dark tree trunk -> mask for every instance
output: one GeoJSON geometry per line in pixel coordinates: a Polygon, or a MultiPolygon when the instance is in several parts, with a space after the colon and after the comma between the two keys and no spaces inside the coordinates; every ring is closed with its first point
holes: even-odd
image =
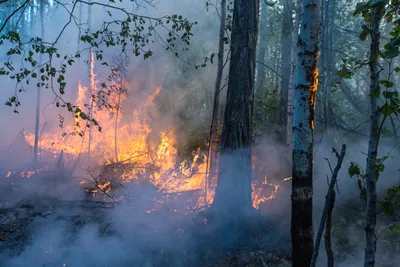
{"type": "MultiPolygon", "coordinates": [[[[37,87],[37,97],[36,110],[35,125],[35,129],[34,150],[34,167],[36,168],[37,165],[39,160],[38,155],[39,157],[39,140],[40,136],[39,135],[40,117],[41,97],[41,86],[37,87]]],[[[44,0],[40,0],[40,28],[42,42],[44,39],[44,0]]],[[[42,54],[40,54],[39,59],[39,64],[42,64],[42,54]]],[[[39,80],[40,82],[40,78],[39,76],[39,80]]]]}
{"type": "Polygon", "coordinates": [[[332,227],[332,216],[336,195],[336,193],[334,189],[332,192],[331,200],[332,198],[330,205],[329,204],[326,222],[325,242],[325,248],[327,256],[327,266],[330,267],[334,267],[334,253],[332,247],[331,235],[332,227]]]}
{"type": "MultiPolygon", "coordinates": [[[[217,75],[215,85],[214,97],[212,117],[210,133],[209,162],[209,172],[208,183],[211,183],[213,177],[216,175],[218,163],[218,155],[217,151],[218,145],[219,107],[219,102],[222,78],[224,66],[224,50],[225,42],[224,38],[225,36],[226,14],[226,0],[221,0],[220,22],[219,37],[219,45],[218,58],[217,75]]],[[[207,183],[206,185],[205,192],[207,192],[207,183]]]]}
{"type": "Polygon", "coordinates": [[[240,217],[244,211],[252,209],[252,189],[251,185],[252,181],[251,149],[252,143],[252,122],[255,69],[256,51],[258,28],[259,0],[234,0],[233,20],[231,40],[231,53],[228,85],[226,105],[221,141],[221,154],[219,168],[219,174],[213,206],[217,211],[217,216],[219,216],[224,220],[235,215],[240,217]]]}
{"type": "Polygon", "coordinates": [[[292,248],[292,267],[301,267],[310,266],[313,253],[313,207],[312,203],[313,195],[313,145],[314,111],[316,103],[316,96],[318,85],[318,68],[319,40],[321,28],[321,0],[302,0],[301,30],[298,41],[298,49],[294,104],[293,148],[292,193],[292,209],[291,226],[292,248]]]}
{"type": "Polygon", "coordinates": [[[291,63],[292,29],[293,25],[292,18],[292,14],[291,7],[289,1],[291,0],[283,0],[283,17],[281,38],[280,45],[281,54],[280,79],[280,132],[280,140],[282,144],[287,145],[287,135],[288,113],[288,109],[289,85],[291,69],[291,63]]]}

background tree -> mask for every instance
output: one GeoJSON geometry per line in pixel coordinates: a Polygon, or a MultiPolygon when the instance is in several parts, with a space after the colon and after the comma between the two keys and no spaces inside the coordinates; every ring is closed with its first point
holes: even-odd
{"type": "MultiPolygon", "coordinates": [[[[223,75],[224,65],[224,57],[225,43],[227,43],[228,37],[225,37],[226,23],[226,13],[227,5],[226,0],[221,0],[220,17],[219,39],[218,52],[217,74],[215,84],[213,105],[211,123],[210,133],[209,156],[209,172],[208,183],[211,183],[212,179],[215,175],[217,170],[218,162],[218,156],[217,152],[218,146],[219,126],[220,96],[221,87],[223,75]]],[[[205,190],[207,191],[207,187],[205,190]]]]}
{"type": "MultiPolygon", "coordinates": [[[[35,167],[36,167],[38,163],[39,145],[39,141],[40,135],[39,131],[40,123],[41,99],[41,86],[37,86],[37,98],[36,109],[35,126],[35,130],[34,151],[34,163],[35,167]]],[[[45,41],[44,39],[44,35],[45,29],[44,31],[45,2],[44,0],[40,0],[40,37],[43,42],[45,41]]],[[[39,64],[41,65],[43,61],[42,56],[42,54],[40,54],[39,59],[39,64]]]]}
{"type": "Polygon", "coordinates": [[[292,4],[290,0],[283,0],[283,10],[282,14],[283,18],[282,23],[282,29],[280,45],[281,52],[280,75],[280,124],[281,128],[280,133],[280,139],[282,144],[287,145],[287,139],[288,117],[288,103],[290,80],[291,67],[292,37],[293,20],[292,17],[292,4]]]}

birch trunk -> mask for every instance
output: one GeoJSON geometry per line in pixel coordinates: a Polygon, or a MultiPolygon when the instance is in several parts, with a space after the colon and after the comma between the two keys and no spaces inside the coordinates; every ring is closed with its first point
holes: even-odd
{"type": "Polygon", "coordinates": [[[289,92],[290,66],[291,55],[292,49],[291,50],[292,38],[292,29],[293,25],[292,18],[292,14],[290,5],[289,0],[283,0],[283,16],[282,31],[280,45],[281,54],[280,83],[280,129],[280,140],[282,144],[287,145],[287,134],[288,112],[288,96],[289,92]]]}
{"type": "MultiPolygon", "coordinates": [[[[219,45],[218,58],[217,75],[215,85],[214,98],[211,124],[210,135],[209,158],[209,172],[208,183],[211,183],[213,177],[216,175],[218,162],[218,156],[217,152],[218,144],[219,107],[219,102],[221,86],[224,64],[224,51],[225,43],[224,36],[225,38],[226,15],[226,0],[221,0],[220,22],[219,37],[219,45]]],[[[207,193],[207,182],[205,186],[205,190],[207,193]]]]}
{"type": "Polygon", "coordinates": [[[219,173],[213,206],[216,210],[217,216],[221,216],[223,220],[230,218],[235,215],[239,217],[243,211],[252,209],[251,187],[252,179],[251,151],[252,141],[252,128],[253,106],[256,51],[258,28],[258,22],[259,0],[235,0],[234,4],[233,19],[231,41],[231,54],[226,105],[223,128],[221,138],[221,153],[219,167],[219,173]]]}
{"type": "Polygon", "coordinates": [[[321,28],[321,0],[302,0],[301,30],[298,41],[298,51],[294,103],[293,149],[292,192],[292,212],[291,225],[292,247],[292,266],[299,267],[310,266],[313,253],[313,223],[312,218],[313,172],[313,142],[314,112],[316,101],[316,94],[318,86],[318,60],[319,48],[318,46],[321,28]]]}
{"type": "MultiPolygon", "coordinates": [[[[34,150],[34,166],[36,169],[39,160],[38,155],[39,157],[39,140],[40,136],[39,135],[40,117],[41,97],[41,86],[37,87],[37,97],[36,110],[35,125],[35,129],[34,150]]],[[[40,33],[42,41],[44,40],[44,0],[41,0],[40,3],[40,33]]],[[[39,65],[43,64],[42,63],[42,54],[40,54],[39,59],[39,65]]],[[[39,81],[41,81],[40,76],[38,80],[39,81]]]]}
{"type": "Polygon", "coordinates": [[[371,39],[369,63],[371,84],[370,85],[370,94],[372,95],[370,98],[371,116],[370,133],[365,177],[367,188],[367,200],[365,221],[366,243],[364,262],[364,267],[371,267],[375,266],[376,240],[375,230],[376,226],[376,207],[377,201],[376,182],[377,174],[375,169],[379,139],[379,131],[380,115],[377,103],[378,98],[373,96],[379,89],[379,73],[378,64],[380,35],[380,31],[379,27],[382,16],[382,11],[384,7],[384,4],[377,4],[374,8],[370,23],[371,33],[371,39]]]}
{"type": "Polygon", "coordinates": [[[288,103],[288,109],[287,138],[287,143],[292,147],[292,138],[293,116],[293,104],[294,90],[296,73],[297,45],[299,33],[301,11],[301,0],[294,0],[292,5],[294,9],[295,18],[293,25],[292,41],[291,62],[291,69],[289,86],[288,103]]]}

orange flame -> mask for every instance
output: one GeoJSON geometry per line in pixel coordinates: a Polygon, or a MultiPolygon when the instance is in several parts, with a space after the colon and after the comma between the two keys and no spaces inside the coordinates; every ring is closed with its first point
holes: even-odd
{"type": "MultiPolygon", "coordinates": [[[[121,91],[133,91],[129,84],[125,81],[119,81],[119,85],[113,82],[111,87],[120,88],[117,90],[113,90],[102,99],[109,105],[105,109],[94,100],[92,110],[92,116],[102,125],[102,132],[92,131],[91,156],[99,165],[111,165],[117,162],[123,166],[115,175],[123,182],[144,177],[161,191],[169,193],[174,193],[186,191],[203,191],[193,209],[200,209],[212,203],[214,198],[217,175],[213,178],[212,182],[207,189],[207,200],[204,195],[206,170],[208,158],[206,154],[199,149],[194,150],[192,160],[183,160],[179,158],[177,147],[178,141],[173,128],[169,126],[161,130],[155,139],[146,110],[153,108],[153,103],[162,90],[161,86],[157,87],[148,97],[131,111],[121,110],[128,97],[121,91]]],[[[42,159],[53,160],[59,157],[60,151],[64,151],[63,162],[72,166],[81,158],[80,153],[87,153],[88,149],[87,138],[75,134],[75,127],[80,124],[79,114],[74,119],[74,125],[68,124],[61,130],[67,134],[62,134],[56,129],[43,133],[41,139],[42,159]]],[[[91,95],[87,95],[89,89],[79,82],[75,103],[84,112],[90,112],[85,105],[92,101],[92,95],[99,90],[95,79],[93,53],[91,54],[90,77],[91,95]]],[[[263,202],[276,197],[279,186],[268,183],[266,177],[263,184],[253,183],[253,205],[256,209],[263,202]],[[271,194],[266,194],[267,189],[272,189],[271,194]]],[[[104,181],[96,186],[104,192],[110,192],[112,184],[110,181],[104,181]]],[[[31,133],[27,133],[25,137],[28,143],[33,146],[35,136],[31,133]]],[[[81,181],[80,185],[88,184],[88,181],[81,181]]],[[[89,193],[95,193],[99,191],[94,189],[89,193]]],[[[31,175],[29,172],[23,175],[31,175]]]]}
{"type": "MultiPolygon", "coordinates": [[[[311,98],[310,103],[313,107],[315,110],[316,104],[316,98],[318,87],[318,80],[319,72],[317,67],[316,67],[312,75],[312,79],[313,83],[310,87],[309,90],[311,93],[311,98]]],[[[314,129],[315,124],[314,119],[312,119],[311,124],[312,129],[314,129]]]]}

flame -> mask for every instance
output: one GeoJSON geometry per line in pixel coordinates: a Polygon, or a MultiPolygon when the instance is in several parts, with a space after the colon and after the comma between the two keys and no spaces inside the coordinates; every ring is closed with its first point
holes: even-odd
{"type": "Polygon", "coordinates": [[[260,186],[257,182],[258,181],[253,181],[252,186],[253,191],[252,193],[253,203],[253,207],[257,209],[258,209],[260,205],[266,201],[273,199],[277,197],[278,189],[279,191],[280,186],[268,182],[266,174],[264,177],[264,181],[263,181],[260,186]]]}
{"type": "Polygon", "coordinates": [[[156,97],[157,96],[158,96],[161,90],[161,87],[159,87],[152,93],[154,94],[152,94],[148,97],[148,101],[151,102],[153,102],[156,97]]]}
{"type": "MultiPolygon", "coordinates": [[[[90,189],[86,188],[86,192],[93,195],[100,191],[107,193],[111,192],[113,184],[110,179],[117,177],[122,183],[137,179],[145,178],[164,193],[199,192],[197,200],[191,209],[200,210],[213,203],[217,174],[213,178],[210,184],[205,185],[206,180],[208,156],[206,152],[196,149],[192,152],[192,158],[183,160],[179,157],[177,148],[178,140],[175,131],[170,125],[160,130],[155,134],[150,122],[150,110],[154,108],[154,103],[162,90],[162,86],[158,86],[144,101],[140,102],[131,110],[124,110],[127,94],[135,91],[126,80],[116,82],[111,80],[110,93],[106,94],[100,99],[93,97],[95,93],[100,91],[94,70],[94,56],[91,52],[90,77],[90,96],[88,86],[84,86],[79,80],[75,103],[84,113],[89,114],[101,124],[102,132],[92,130],[91,135],[90,157],[98,166],[105,166],[108,172],[104,181],[95,184],[97,188],[90,189]],[[101,101],[106,102],[107,106],[102,105],[101,101]]],[[[81,154],[88,153],[88,144],[87,131],[81,131],[83,137],[77,134],[77,127],[83,130],[82,124],[86,125],[87,121],[82,121],[78,113],[74,115],[73,123],[68,123],[61,129],[50,129],[41,135],[41,160],[52,161],[60,157],[60,152],[63,151],[63,162],[66,167],[75,165],[82,159],[81,154]]],[[[263,202],[276,197],[279,187],[268,182],[266,176],[263,183],[253,181],[253,207],[258,208],[263,202]]],[[[25,138],[32,147],[34,143],[34,134],[26,132],[25,138]]],[[[84,186],[90,185],[90,176],[85,180],[78,183],[84,186]]],[[[24,172],[24,176],[30,177],[35,172],[24,172]]],[[[155,205],[162,204],[164,200],[154,200],[155,205]]],[[[150,213],[157,208],[145,211],[150,213]]],[[[120,196],[119,200],[125,198],[120,196]]]]}
{"type": "MultiPolygon", "coordinates": [[[[318,87],[318,80],[319,72],[317,67],[316,67],[313,72],[312,77],[312,82],[313,82],[309,89],[309,90],[311,93],[311,98],[310,103],[312,106],[314,110],[316,106],[316,98],[318,87]]],[[[311,121],[311,128],[314,129],[315,123],[313,118],[311,121]]]]}

